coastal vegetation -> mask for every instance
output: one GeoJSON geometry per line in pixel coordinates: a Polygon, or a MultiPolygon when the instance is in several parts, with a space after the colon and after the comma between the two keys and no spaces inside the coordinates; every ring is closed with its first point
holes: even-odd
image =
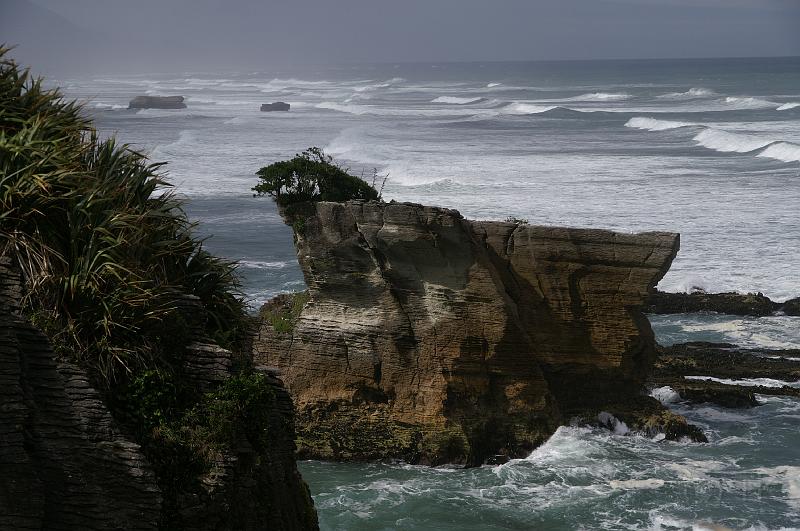
{"type": "Polygon", "coordinates": [[[333,158],[318,147],[311,147],[289,160],[276,162],[260,169],[257,173],[260,181],[253,189],[257,196],[271,196],[280,207],[288,207],[296,203],[322,201],[331,201],[340,202],[354,199],[375,200],[380,198],[380,193],[375,187],[375,182],[371,185],[360,177],[349,174],[347,170],[335,163],[333,158]]]}
{"type": "Polygon", "coordinates": [[[254,370],[246,352],[247,334],[252,325],[239,291],[234,264],[208,253],[163,174],[163,163],[151,163],[146,156],[112,138],[102,138],[77,102],[65,100],[57,89],[50,89],[8,57],[8,50],[0,47],[0,256],[10,260],[21,273],[24,285],[21,312],[50,338],[57,357],[84,368],[117,422],[139,443],[156,472],[164,503],[162,527],[181,527],[176,501],[183,493],[201,490],[198,475],[209,470],[223,449],[245,439],[258,452],[266,452],[270,447],[269,416],[275,409],[275,394],[266,376],[254,370]],[[190,342],[201,340],[216,343],[229,350],[234,361],[233,376],[204,389],[187,377],[186,365],[191,355],[190,342]]]}

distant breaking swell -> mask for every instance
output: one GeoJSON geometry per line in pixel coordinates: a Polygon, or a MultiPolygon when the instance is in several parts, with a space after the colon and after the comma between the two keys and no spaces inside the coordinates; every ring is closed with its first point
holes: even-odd
{"type": "Polygon", "coordinates": [[[700,146],[724,153],[752,153],[759,157],[770,158],[784,162],[800,162],[800,145],[782,140],[747,134],[730,132],[696,123],[662,120],[645,117],[635,117],[627,121],[626,127],[651,131],[662,131],[684,129],[694,133],[693,140],[700,146]]]}

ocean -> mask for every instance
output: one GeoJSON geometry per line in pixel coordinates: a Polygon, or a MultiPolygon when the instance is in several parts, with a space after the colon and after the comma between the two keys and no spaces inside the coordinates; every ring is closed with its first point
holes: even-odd
{"type": "MultiPolygon", "coordinates": [[[[777,301],[800,296],[800,222],[800,58],[692,60],[345,65],[242,72],[188,72],[50,79],[68,96],[83,100],[100,130],[169,165],[165,169],[211,252],[239,261],[244,290],[253,308],[279,293],[304,289],[290,234],[270,200],[251,196],[257,169],[313,146],[321,147],[356,174],[387,176],[383,198],[456,208],[469,219],[523,218],[534,224],[605,228],[628,232],[659,230],[681,232],[681,251],[659,288],[665,291],[691,290],[761,292],[777,301]],[[141,95],[185,95],[187,110],[127,110],[129,99],[141,95]],[[289,113],[261,113],[261,103],[290,102],[289,113]]],[[[660,441],[575,426],[564,427],[526,459],[468,470],[389,464],[300,463],[313,494],[324,530],[644,529],[791,529],[800,527],[800,400],[761,396],[765,404],[747,412],[674,403],[664,390],[653,393],[708,432],[710,444],[660,441]]],[[[800,348],[800,318],[783,316],[751,318],[702,314],[651,317],[658,340],[665,344],[694,340],[725,341],[748,347],[800,348]]]]}

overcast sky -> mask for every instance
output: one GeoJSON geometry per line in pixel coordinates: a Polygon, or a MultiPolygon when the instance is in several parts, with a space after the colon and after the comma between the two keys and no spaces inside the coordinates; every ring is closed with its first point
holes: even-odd
{"type": "Polygon", "coordinates": [[[0,0],[0,40],[18,45],[15,57],[44,71],[138,71],[258,68],[291,64],[321,64],[333,62],[411,62],[769,56],[800,55],[800,0],[310,0],[0,0]]]}

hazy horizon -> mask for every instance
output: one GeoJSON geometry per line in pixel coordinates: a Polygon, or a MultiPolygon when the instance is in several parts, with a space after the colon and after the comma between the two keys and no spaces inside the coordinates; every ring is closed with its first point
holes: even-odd
{"type": "Polygon", "coordinates": [[[208,0],[143,1],[130,3],[119,0],[0,0],[0,41],[17,46],[12,57],[42,73],[78,73],[214,71],[350,64],[579,61],[778,57],[800,56],[800,3],[787,0],[576,0],[537,2],[507,0],[490,5],[474,0],[413,1],[398,3],[345,0],[332,4],[314,0],[292,3],[208,0]]]}

